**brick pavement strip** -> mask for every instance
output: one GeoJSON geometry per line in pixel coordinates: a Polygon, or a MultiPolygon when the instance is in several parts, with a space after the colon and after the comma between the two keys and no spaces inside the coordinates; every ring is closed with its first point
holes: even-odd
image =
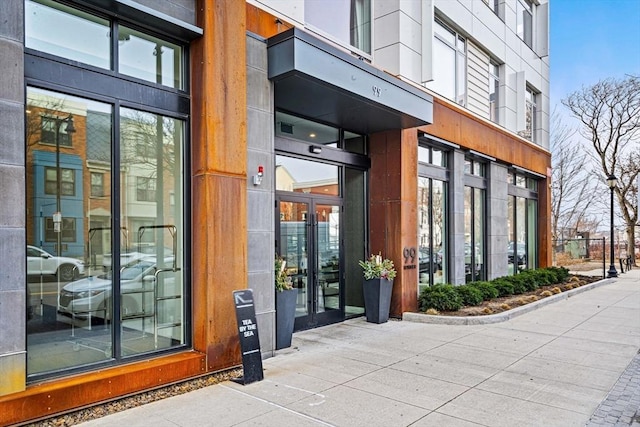
{"type": "Polygon", "coordinates": [[[640,427],[640,349],[637,354],[615,384],[612,389],[604,400],[595,411],[586,425],[586,427],[606,426],[616,427],[625,426],[640,427]]]}

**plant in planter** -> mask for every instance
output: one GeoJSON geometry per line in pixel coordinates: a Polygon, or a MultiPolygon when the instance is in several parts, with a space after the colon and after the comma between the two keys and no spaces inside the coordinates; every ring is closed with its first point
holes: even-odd
{"type": "Polygon", "coordinates": [[[286,268],[286,261],[280,257],[276,257],[274,265],[276,298],[276,349],[280,349],[290,347],[294,327],[297,289],[293,288],[291,278],[287,275],[286,268]]]}
{"type": "Polygon", "coordinates": [[[392,260],[382,257],[380,253],[376,255],[372,254],[369,258],[363,261],[359,261],[359,265],[363,268],[364,281],[363,290],[365,305],[365,312],[367,321],[374,323],[383,323],[388,321],[393,281],[397,274],[392,260]]]}

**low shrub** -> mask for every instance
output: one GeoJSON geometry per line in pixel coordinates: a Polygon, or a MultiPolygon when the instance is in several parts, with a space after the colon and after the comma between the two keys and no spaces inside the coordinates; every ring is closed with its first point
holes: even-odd
{"type": "Polygon", "coordinates": [[[536,275],[537,280],[540,286],[544,286],[553,284],[557,283],[556,280],[556,275],[547,269],[540,269],[538,270],[534,270],[536,275]]]}
{"type": "Polygon", "coordinates": [[[521,294],[527,292],[526,281],[526,277],[521,274],[516,274],[518,275],[503,277],[502,279],[511,283],[513,287],[513,291],[512,294],[521,294]]]}
{"type": "Polygon", "coordinates": [[[500,297],[509,296],[514,294],[514,287],[512,283],[504,278],[495,279],[491,282],[498,291],[498,296],[500,297]]]}
{"type": "Polygon", "coordinates": [[[419,303],[420,309],[423,313],[429,309],[434,309],[440,311],[455,311],[460,309],[462,305],[462,300],[458,293],[454,288],[454,286],[449,284],[439,284],[422,289],[419,298],[419,303]]]}
{"type": "Polygon", "coordinates": [[[569,278],[569,271],[567,268],[561,267],[550,267],[543,269],[552,273],[555,277],[554,283],[561,283],[565,281],[569,278]]]}
{"type": "Polygon", "coordinates": [[[473,286],[467,285],[461,285],[454,288],[460,297],[463,305],[468,306],[472,306],[479,305],[483,300],[483,295],[481,291],[477,288],[473,286]]]}
{"type": "Polygon", "coordinates": [[[535,270],[525,270],[518,275],[524,286],[526,290],[526,292],[530,291],[534,291],[539,288],[539,284],[535,270]]]}
{"type": "Polygon", "coordinates": [[[481,292],[484,301],[486,301],[498,297],[499,293],[495,286],[491,282],[483,281],[473,282],[468,285],[477,289],[481,292]]]}

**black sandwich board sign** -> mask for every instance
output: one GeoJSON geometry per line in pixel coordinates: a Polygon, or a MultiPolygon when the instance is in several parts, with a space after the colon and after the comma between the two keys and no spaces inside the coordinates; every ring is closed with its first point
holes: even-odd
{"type": "Polygon", "coordinates": [[[263,369],[258,331],[254,303],[253,292],[250,288],[243,290],[233,291],[233,295],[235,307],[237,323],[242,355],[243,369],[243,377],[237,380],[244,385],[263,380],[263,369]]]}

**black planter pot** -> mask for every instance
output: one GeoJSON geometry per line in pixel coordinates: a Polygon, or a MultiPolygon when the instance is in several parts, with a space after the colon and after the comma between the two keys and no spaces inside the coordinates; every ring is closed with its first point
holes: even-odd
{"type": "Polygon", "coordinates": [[[366,321],[378,324],[388,322],[393,282],[393,281],[381,278],[379,279],[375,279],[365,280],[363,284],[363,288],[365,307],[366,321]]]}
{"type": "Polygon", "coordinates": [[[280,292],[276,290],[276,350],[286,348],[291,346],[292,335],[294,327],[296,302],[298,292],[296,288],[280,292]]]}

